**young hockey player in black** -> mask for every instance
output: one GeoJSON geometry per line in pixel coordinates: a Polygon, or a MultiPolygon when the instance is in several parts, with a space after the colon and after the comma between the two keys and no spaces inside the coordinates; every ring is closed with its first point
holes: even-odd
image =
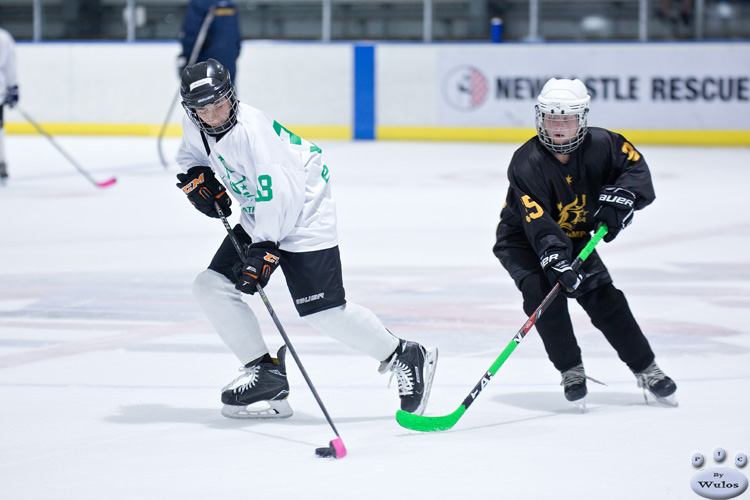
{"type": "Polygon", "coordinates": [[[637,378],[638,384],[662,402],[673,404],[676,384],[659,369],[654,360],[654,353],[632,314],[623,293],[615,287],[605,265],[594,250],[577,273],[570,265],[601,221],[610,228],[603,241],[610,242],[632,221],[634,211],[644,208],[655,199],[650,173],[643,156],[622,136],[601,128],[586,128],[590,97],[581,80],[560,80],[553,78],[544,85],[536,106],[536,135],[515,152],[508,170],[510,186],[497,230],[497,240],[493,250],[522,293],[524,311],[530,316],[558,281],[565,293],[557,297],[537,321],[536,326],[551,361],[562,374],[565,397],[570,401],[579,401],[587,395],[586,376],[568,310],[567,297],[575,298],[637,378]]]}

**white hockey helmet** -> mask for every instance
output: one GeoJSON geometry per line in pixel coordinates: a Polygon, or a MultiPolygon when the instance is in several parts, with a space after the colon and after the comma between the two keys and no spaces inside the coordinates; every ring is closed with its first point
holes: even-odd
{"type": "Polygon", "coordinates": [[[577,79],[572,80],[551,78],[544,86],[539,96],[535,107],[536,113],[536,124],[537,134],[541,142],[553,153],[566,154],[575,150],[583,141],[587,132],[587,115],[591,98],[584,83],[577,79]],[[559,120],[561,123],[573,115],[577,116],[578,127],[576,133],[568,139],[562,140],[553,137],[545,127],[545,118],[547,118],[547,123],[559,120]]]}

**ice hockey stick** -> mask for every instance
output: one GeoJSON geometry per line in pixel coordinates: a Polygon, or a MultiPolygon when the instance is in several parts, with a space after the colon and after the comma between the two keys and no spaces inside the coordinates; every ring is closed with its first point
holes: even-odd
{"type": "MultiPolygon", "coordinates": [[[[409,413],[402,410],[397,410],[396,419],[399,425],[408,429],[425,432],[439,431],[451,429],[463,415],[522,340],[534,325],[536,321],[560,292],[560,285],[558,282],[501,353],[458,408],[452,413],[442,416],[426,416],[409,413]]],[[[606,224],[601,224],[592,238],[586,245],[574,261],[573,268],[578,269],[588,257],[608,230],[606,224]]]]}

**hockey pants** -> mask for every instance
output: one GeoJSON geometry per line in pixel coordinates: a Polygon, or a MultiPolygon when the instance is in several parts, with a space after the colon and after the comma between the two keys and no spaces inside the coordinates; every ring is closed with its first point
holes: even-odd
{"type": "MultiPolygon", "coordinates": [[[[607,283],[575,299],[589,316],[593,325],[602,332],[617,353],[619,357],[634,373],[644,370],[654,359],[654,353],[633,316],[623,293],[611,284],[607,283]]],[[[568,299],[560,293],[537,321],[536,326],[549,358],[557,369],[562,372],[582,363],[581,351],[575,336],[568,309],[568,299]]],[[[552,288],[544,274],[541,272],[532,274],[523,279],[520,286],[524,301],[523,306],[525,313],[530,316],[536,309],[552,288]]]]}

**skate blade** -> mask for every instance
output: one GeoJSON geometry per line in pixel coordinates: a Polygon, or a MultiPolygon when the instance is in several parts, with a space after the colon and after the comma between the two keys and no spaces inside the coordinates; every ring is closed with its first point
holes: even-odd
{"type": "Polygon", "coordinates": [[[678,407],[678,402],[675,394],[665,397],[661,398],[654,395],[647,391],[644,391],[644,398],[647,405],[649,405],[650,401],[655,402],[657,406],[669,407],[673,408],[678,407]]]}
{"type": "Polygon", "coordinates": [[[291,407],[286,399],[275,401],[265,401],[261,403],[267,403],[267,407],[257,407],[258,403],[247,406],[242,406],[224,405],[221,412],[224,417],[238,419],[279,419],[292,417],[293,413],[291,407]]]}
{"type": "Polygon", "coordinates": [[[585,397],[579,400],[571,402],[581,413],[586,413],[586,406],[585,397]]]}
{"type": "Polygon", "coordinates": [[[425,358],[425,376],[424,374],[425,383],[424,394],[420,404],[412,414],[421,415],[424,413],[429,398],[432,385],[436,369],[436,366],[438,358],[438,349],[436,348],[427,350],[425,358]]]}

